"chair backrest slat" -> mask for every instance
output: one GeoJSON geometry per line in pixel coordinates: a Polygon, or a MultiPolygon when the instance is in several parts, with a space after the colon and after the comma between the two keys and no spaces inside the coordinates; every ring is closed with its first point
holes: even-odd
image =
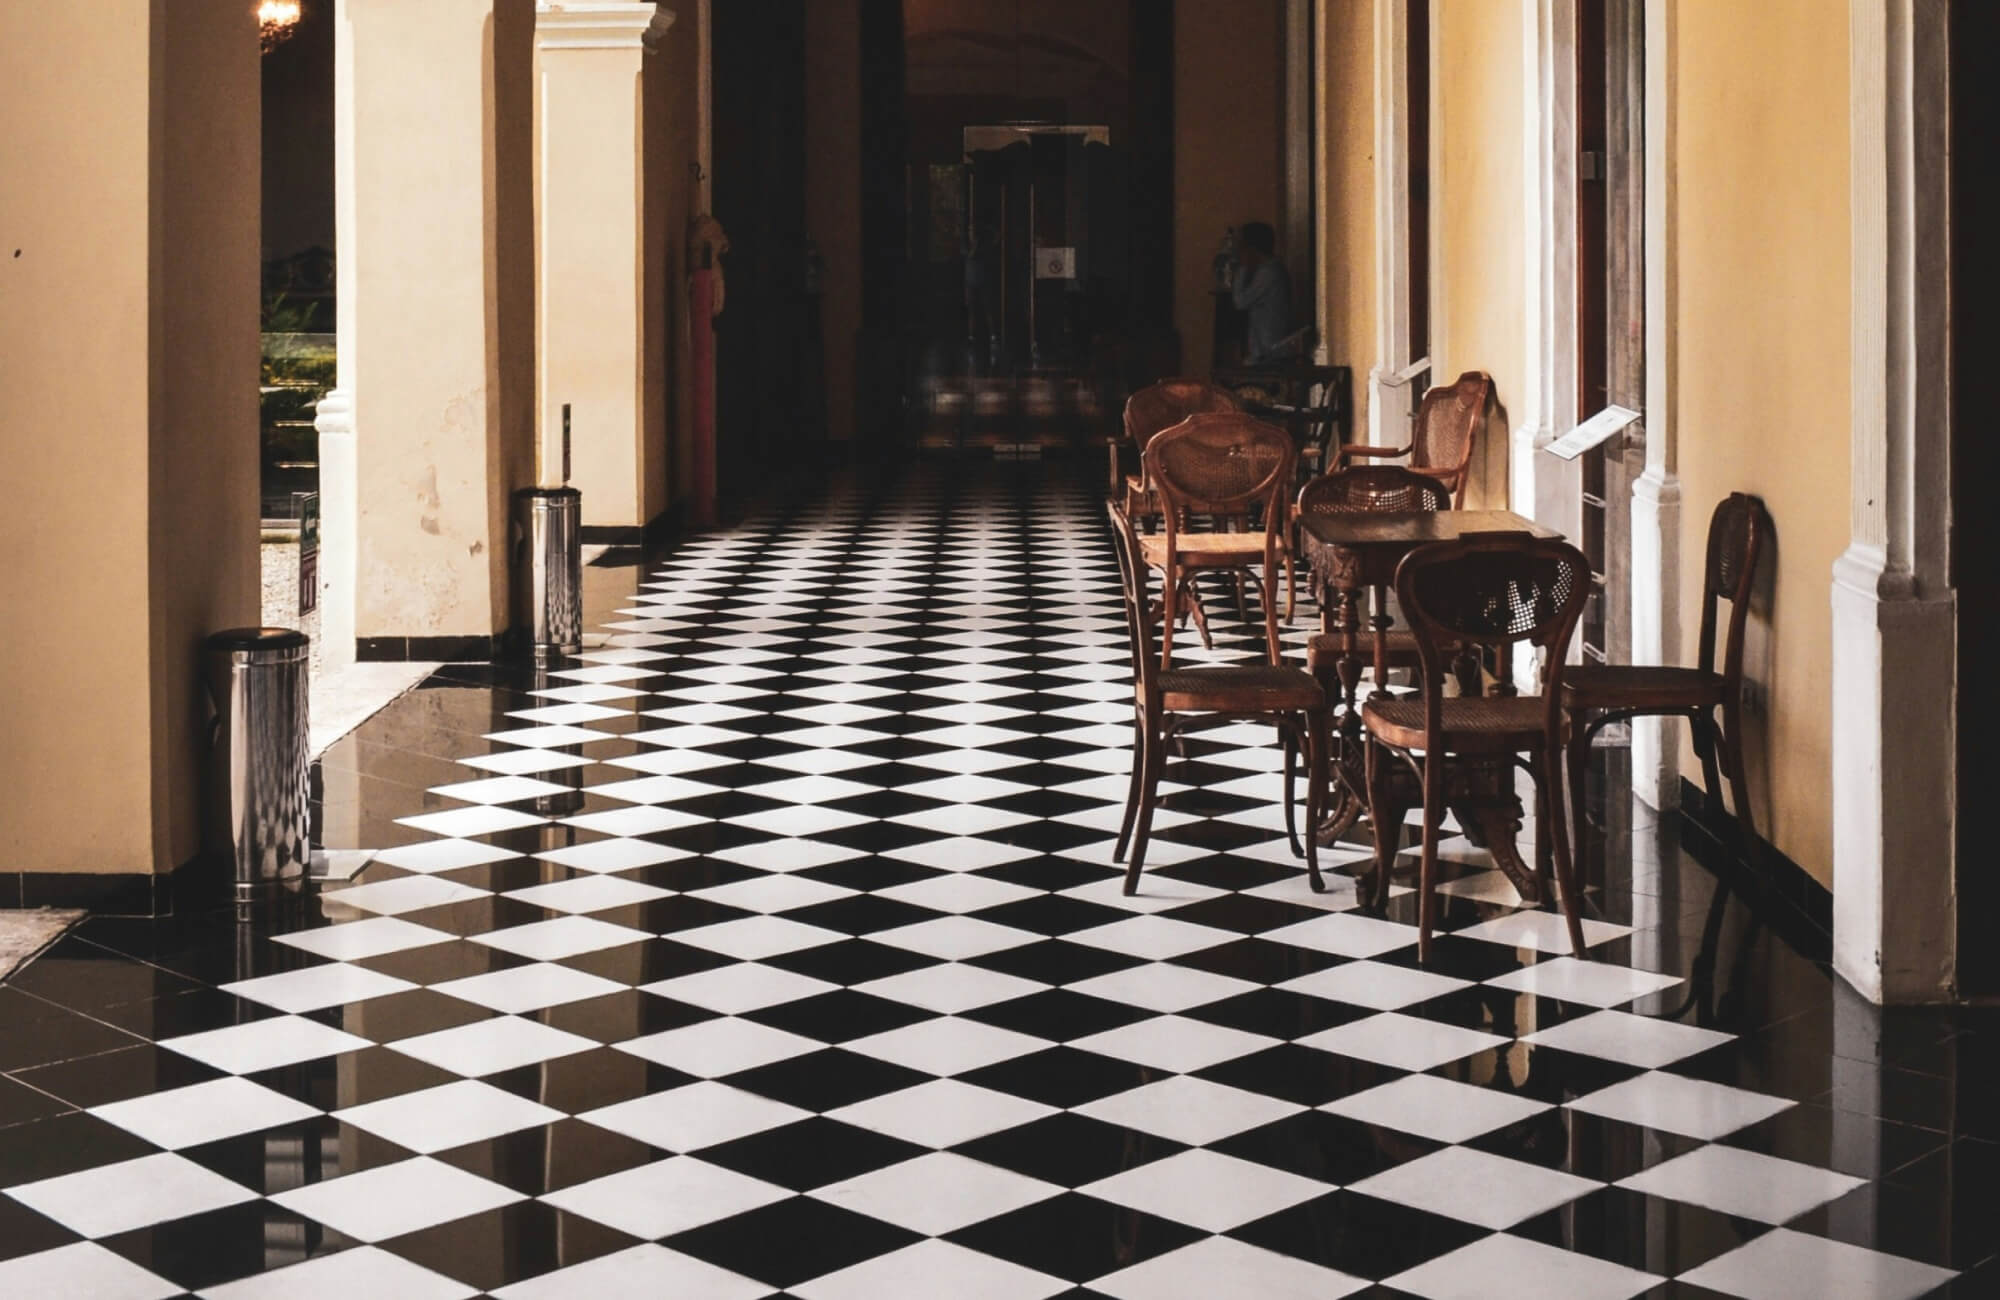
{"type": "Polygon", "coordinates": [[[1107,502],[1106,507],[1120,573],[1133,665],[1134,681],[1144,699],[1151,699],[1159,670],[1154,644],[1147,589],[1147,568],[1139,558],[1139,545],[1131,521],[1117,502],[1107,502]]]}
{"type": "Polygon", "coordinates": [[[1434,477],[1417,473],[1401,465],[1358,465],[1324,474],[1302,487],[1296,500],[1300,515],[1324,515],[1395,512],[1433,512],[1451,508],[1451,492],[1434,477]]]}
{"type": "Polygon", "coordinates": [[[1774,530],[1771,518],[1761,498],[1739,491],[1719,502],[1711,517],[1707,539],[1698,666],[1705,671],[1714,671],[1719,600],[1731,602],[1721,670],[1733,689],[1741,679],[1744,632],[1761,551],[1774,530]]]}
{"type": "Polygon", "coordinates": [[[1492,392],[1492,379],[1486,372],[1468,370],[1451,385],[1434,387],[1424,395],[1413,423],[1411,465],[1448,473],[1455,498],[1461,496],[1480,429],[1484,426],[1486,411],[1492,392]]]}
{"type": "MultiPolygon", "coordinates": [[[[1182,510],[1219,514],[1240,514],[1256,506],[1276,507],[1289,483],[1297,451],[1287,431],[1241,412],[1218,412],[1193,415],[1151,439],[1143,456],[1148,482],[1160,491],[1164,505],[1182,510]]],[[[1274,510],[1266,508],[1267,525],[1274,510]]]]}

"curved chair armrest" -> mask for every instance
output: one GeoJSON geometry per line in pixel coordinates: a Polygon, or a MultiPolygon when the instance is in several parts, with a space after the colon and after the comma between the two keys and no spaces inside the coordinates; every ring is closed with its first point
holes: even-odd
{"type": "Polygon", "coordinates": [[[1109,495],[1115,498],[1122,498],[1124,491],[1124,477],[1121,460],[1121,448],[1126,440],[1117,436],[1107,436],[1105,440],[1108,460],[1108,483],[1109,495]]]}

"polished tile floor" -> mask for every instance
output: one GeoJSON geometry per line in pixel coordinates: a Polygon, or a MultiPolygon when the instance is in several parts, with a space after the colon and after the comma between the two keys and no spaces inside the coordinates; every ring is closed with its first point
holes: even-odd
{"type": "Polygon", "coordinates": [[[1350,880],[1314,896],[1281,836],[1273,736],[1252,726],[1207,734],[1173,765],[1143,893],[1123,898],[1110,858],[1129,761],[1129,675],[1113,565],[1090,487],[1050,468],[1001,465],[846,487],[634,566],[590,571],[591,649],[545,674],[483,665],[447,669],[331,749],[315,772],[316,834],[330,847],[381,850],[368,870],[239,927],[226,912],[90,920],[0,991],[0,1296],[167,1297],[920,1297],[1814,1297],[2000,1296],[1992,1204],[2000,1183],[2000,1033],[1973,1013],[1875,1013],[1616,798],[1591,900],[1590,961],[1571,959],[1553,916],[1525,910],[1478,849],[1454,840],[1444,938],[1420,968],[1407,893],[1380,918],[1356,913],[1350,880]]]}

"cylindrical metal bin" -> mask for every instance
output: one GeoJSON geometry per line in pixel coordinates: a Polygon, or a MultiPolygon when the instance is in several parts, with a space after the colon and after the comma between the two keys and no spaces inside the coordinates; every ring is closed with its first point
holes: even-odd
{"type": "Polygon", "coordinates": [[[581,650],[582,612],[581,532],[580,492],[573,488],[522,488],[514,494],[514,572],[518,624],[526,630],[534,657],[540,662],[581,650]]]}
{"type": "Polygon", "coordinates": [[[213,844],[231,860],[237,901],[248,901],[262,887],[306,873],[310,861],[309,826],[308,637],[293,629],[252,627],[223,631],[205,642],[205,684],[211,709],[213,844]]]}

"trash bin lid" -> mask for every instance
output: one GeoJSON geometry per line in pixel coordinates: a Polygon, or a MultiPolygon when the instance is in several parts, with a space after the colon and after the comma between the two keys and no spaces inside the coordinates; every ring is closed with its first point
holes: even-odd
{"type": "Polygon", "coordinates": [[[580,502],[580,490],[573,487],[531,487],[516,489],[513,495],[515,500],[538,503],[557,503],[580,502]]]}
{"type": "Polygon", "coordinates": [[[244,627],[221,631],[210,635],[205,642],[205,649],[215,653],[269,653],[307,650],[311,640],[302,632],[295,629],[268,627],[244,627]]]}

